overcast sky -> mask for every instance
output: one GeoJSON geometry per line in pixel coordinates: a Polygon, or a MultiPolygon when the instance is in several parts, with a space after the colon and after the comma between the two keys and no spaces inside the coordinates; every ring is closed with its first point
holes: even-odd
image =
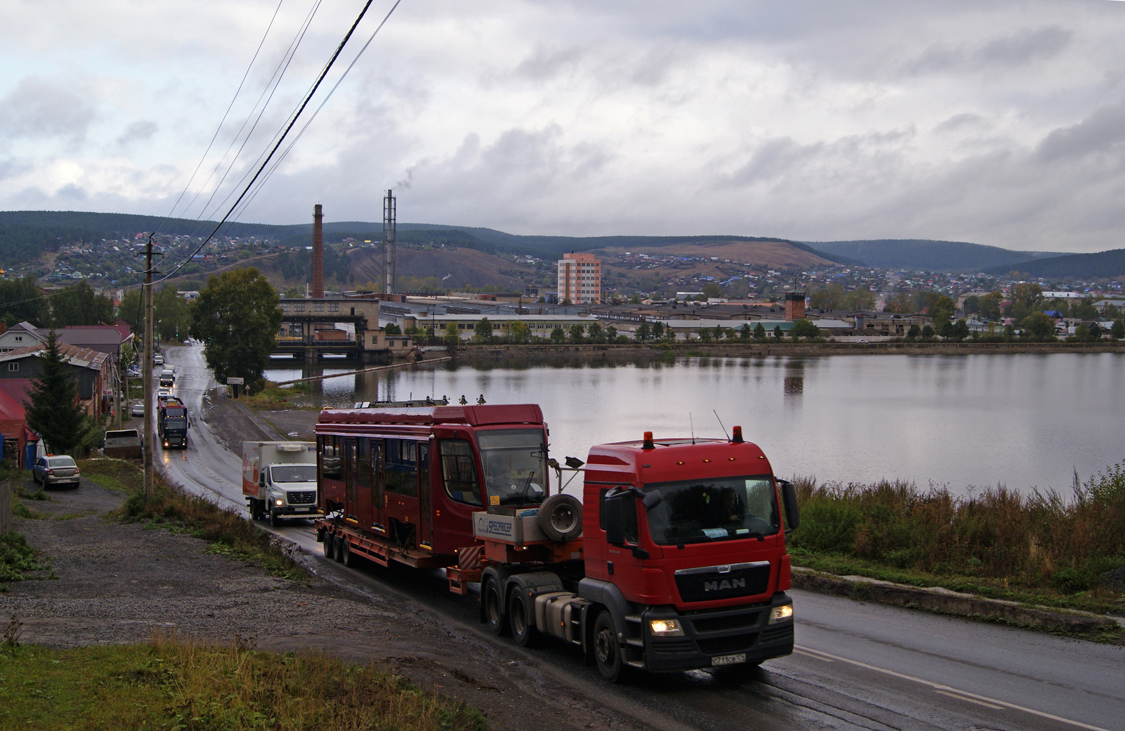
{"type": "MultiPolygon", "coordinates": [[[[1086,252],[1125,247],[1125,3],[1108,0],[910,0],[728,1],[636,0],[404,0],[305,132],[235,220],[274,223],[309,223],[314,203],[323,203],[326,220],[381,221],[384,190],[395,188],[399,222],[484,226],[520,234],[605,235],[737,234],[808,240],[919,238],[967,241],[1015,249],[1086,252]]],[[[6,0],[0,45],[0,210],[81,210],[221,218],[243,178],[313,82],[364,4],[357,0],[204,0],[6,0]],[[317,10],[257,127],[224,179],[240,127],[260,114],[260,99],[305,19],[317,10]],[[216,143],[188,186],[217,129],[216,143]]],[[[394,3],[376,0],[302,120],[311,116],[394,3]]]]}

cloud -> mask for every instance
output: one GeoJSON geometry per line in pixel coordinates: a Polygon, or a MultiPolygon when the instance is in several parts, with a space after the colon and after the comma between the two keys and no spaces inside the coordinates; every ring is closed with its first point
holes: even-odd
{"type": "Polygon", "coordinates": [[[915,57],[906,63],[905,70],[914,75],[938,73],[975,72],[1001,68],[1017,68],[1052,59],[1064,52],[1071,43],[1072,33],[1065,29],[1052,26],[1032,29],[1022,29],[1013,34],[988,40],[982,43],[955,43],[941,42],[932,44],[915,57]]]}
{"type": "Polygon", "coordinates": [[[58,139],[68,144],[76,144],[83,141],[97,116],[93,104],[86,98],[57,83],[38,77],[28,77],[20,81],[15,88],[0,100],[0,129],[3,135],[11,139],[58,139]]]}
{"type": "Polygon", "coordinates": [[[157,132],[158,126],[155,122],[148,120],[131,122],[121,135],[115,141],[116,146],[122,150],[126,150],[132,148],[136,144],[151,140],[157,132]]]}
{"type": "Polygon", "coordinates": [[[1038,147],[1037,154],[1040,161],[1053,162],[1065,159],[1072,161],[1095,154],[1112,154],[1120,163],[1123,151],[1120,145],[1125,139],[1125,103],[1118,103],[1112,106],[1099,108],[1087,118],[1076,124],[1051,131],[1038,147]]]}

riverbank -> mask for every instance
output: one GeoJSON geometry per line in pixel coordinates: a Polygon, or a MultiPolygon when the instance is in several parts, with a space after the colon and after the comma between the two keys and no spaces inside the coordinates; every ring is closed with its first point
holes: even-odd
{"type": "Polygon", "coordinates": [[[639,344],[604,344],[582,343],[558,344],[496,344],[461,342],[455,349],[428,351],[423,354],[422,361],[452,356],[456,361],[485,363],[518,358],[534,360],[579,359],[583,360],[616,359],[624,360],[687,357],[731,357],[869,355],[952,355],[994,354],[999,355],[1065,353],[1125,353],[1125,341],[1067,342],[1008,342],[990,343],[969,341],[955,342],[932,341],[842,342],[797,342],[771,339],[763,342],[683,343],[639,344]]]}

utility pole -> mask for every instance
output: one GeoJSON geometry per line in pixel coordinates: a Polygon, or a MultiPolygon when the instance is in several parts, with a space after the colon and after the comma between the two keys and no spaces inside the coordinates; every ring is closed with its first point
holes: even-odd
{"type": "Polygon", "coordinates": [[[156,442],[153,426],[154,420],[152,396],[153,392],[152,384],[153,342],[153,299],[152,286],[153,264],[153,233],[149,236],[145,249],[145,282],[143,286],[144,296],[144,350],[142,366],[143,380],[144,417],[143,436],[144,485],[143,490],[144,502],[146,507],[154,497],[154,476],[153,455],[156,442]]]}

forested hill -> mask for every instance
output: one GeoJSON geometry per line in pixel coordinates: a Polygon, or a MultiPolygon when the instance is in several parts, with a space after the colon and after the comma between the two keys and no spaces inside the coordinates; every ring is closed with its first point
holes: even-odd
{"type": "MultiPolygon", "coordinates": [[[[206,236],[215,228],[215,222],[125,214],[35,211],[0,211],[0,266],[23,263],[35,259],[41,252],[54,250],[66,243],[94,243],[102,239],[133,238],[139,233],[157,232],[171,236],[206,236]]],[[[627,247],[670,248],[689,244],[726,243],[734,241],[759,242],[780,242],[833,261],[847,261],[836,255],[817,251],[805,244],[776,238],[735,236],[624,236],[578,237],[517,235],[486,228],[428,224],[398,223],[397,240],[408,243],[430,243],[512,254],[531,255],[550,260],[561,258],[563,253],[627,247]]],[[[285,246],[302,246],[311,243],[312,213],[310,209],[308,223],[292,225],[228,223],[219,231],[220,235],[240,237],[254,236],[275,241],[285,246]]],[[[348,238],[379,240],[382,235],[382,222],[326,221],[324,225],[325,241],[332,243],[348,238]]]]}
{"type": "Polygon", "coordinates": [[[1087,280],[1102,278],[1113,278],[1125,276],[1125,248],[1095,253],[1063,255],[1041,260],[1022,263],[1016,266],[1009,267],[999,266],[985,271],[997,275],[1007,275],[1013,270],[1029,278],[1063,279],[1070,278],[1087,280]]]}
{"type": "Polygon", "coordinates": [[[1056,253],[1014,251],[992,246],[961,242],[908,239],[814,242],[808,245],[814,250],[849,259],[870,267],[892,269],[907,269],[937,271],[982,271],[1001,267],[1005,272],[1018,268],[1025,263],[1061,255],[1056,253]]]}

